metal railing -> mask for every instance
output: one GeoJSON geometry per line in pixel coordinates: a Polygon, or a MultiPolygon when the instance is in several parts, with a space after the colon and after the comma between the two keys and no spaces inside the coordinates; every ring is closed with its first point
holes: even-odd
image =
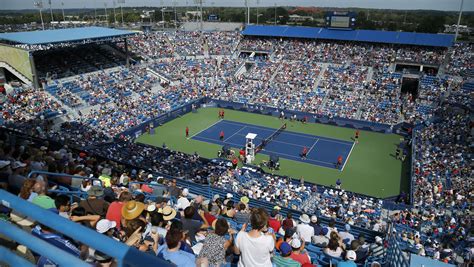
{"type": "MultiPolygon", "coordinates": [[[[21,214],[71,238],[102,252],[116,259],[119,266],[169,266],[171,265],[155,256],[141,252],[134,247],[130,247],[124,244],[114,240],[93,230],[71,221],[20,198],[4,190],[0,190],[0,196],[1,204],[21,214]]],[[[31,234],[24,231],[7,222],[0,222],[0,233],[5,235],[20,243],[27,244],[28,247],[41,255],[43,255],[62,266],[89,266],[82,261],[61,250],[57,251],[51,248],[48,243],[40,239],[36,239],[31,234]]],[[[10,255],[2,258],[12,264],[17,258],[10,255]]],[[[13,266],[23,266],[17,265],[13,264],[13,266]]]]}

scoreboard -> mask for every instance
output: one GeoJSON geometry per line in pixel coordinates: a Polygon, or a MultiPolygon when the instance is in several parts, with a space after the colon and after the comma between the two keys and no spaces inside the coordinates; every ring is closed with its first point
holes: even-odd
{"type": "Polygon", "coordinates": [[[355,29],[356,15],[354,12],[345,12],[333,11],[331,12],[327,12],[325,18],[325,24],[327,28],[346,29],[355,29]]]}

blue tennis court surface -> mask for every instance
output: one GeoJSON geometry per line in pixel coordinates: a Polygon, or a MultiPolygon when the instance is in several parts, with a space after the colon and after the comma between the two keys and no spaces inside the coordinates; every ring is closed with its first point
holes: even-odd
{"type": "MultiPolygon", "coordinates": [[[[336,168],[336,164],[338,156],[343,156],[342,171],[351,153],[354,143],[346,141],[324,137],[294,132],[292,132],[287,129],[282,132],[266,145],[264,149],[259,153],[270,155],[276,155],[282,158],[303,162],[329,168],[336,168]],[[300,155],[304,147],[308,147],[308,151],[306,159],[302,159],[300,155]]],[[[245,136],[249,133],[254,133],[258,135],[254,142],[257,146],[265,139],[274,133],[276,129],[232,121],[225,120],[221,120],[208,128],[198,133],[190,138],[200,141],[222,145],[227,144],[235,148],[241,148],[245,146],[245,136]],[[225,137],[222,142],[219,138],[219,132],[224,131],[225,137]]]]}

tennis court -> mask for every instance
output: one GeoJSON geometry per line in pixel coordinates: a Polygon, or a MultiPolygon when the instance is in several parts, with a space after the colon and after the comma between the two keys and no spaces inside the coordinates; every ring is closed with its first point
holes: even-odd
{"type": "MultiPolygon", "coordinates": [[[[268,155],[275,155],[286,159],[303,162],[324,167],[335,169],[338,156],[342,156],[343,160],[341,171],[343,170],[355,143],[346,141],[284,130],[278,133],[272,140],[268,142],[260,153],[268,155]],[[300,155],[305,146],[308,150],[306,159],[302,159],[300,155]]],[[[195,140],[222,145],[226,144],[239,149],[245,146],[245,136],[249,133],[257,134],[257,138],[253,141],[257,146],[264,140],[272,136],[277,130],[277,129],[260,126],[227,120],[220,120],[209,127],[190,137],[195,140]],[[224,131],[224,139],[220,140],[219,135],[220,131],[224,131]]]]}

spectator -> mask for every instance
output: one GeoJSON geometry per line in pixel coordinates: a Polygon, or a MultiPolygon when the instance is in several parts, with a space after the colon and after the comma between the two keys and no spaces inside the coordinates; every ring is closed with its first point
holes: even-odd
{"type": "Polygon", "coordinates": [[[344,243],[348,244],[352,242],[354,240],[354,236],[350,233],[351,228],[349,224],[346,224],[345,227],[345,231],[340,232],[339,235],[344,242],[344,243]]]}
{"type": "Polygon", "coordinates": [[[177,207],[178,209],[185,210],[190,204],[190,202],[187,197],[188,197],[189,191],[187,188],[184,188],[181,192],[180,196],[177,200],[177,207]]]}
{"type": "Polygon", "coordinates": [[[204,217],[204,213],[201,209],[197,211],[202,221],[194,220],[193,218],[196,211],[196,208],[193,206],[188,206],[184,211],[184,216],[181,220],[183,224],[183,230],[188,231],[188,237],[189,237],[192,244],[196,242],[196,234],[202,230],[208,229],[209,225],[204,217]]]}
{"type": "Polygon", "coordinates": [[[180,243],[185,234],[182,231],[177,229],[175,229],[168,231],[168,232],[165,238],[166,242],[166,246],[159,246],[157,253],[158,257],[169,261],[175,264],[180,267],[192,266],[196,266],[196,258],[193,254],[180,250],[180,243]]]}
{"type": "Polygon", "coordinates": [[[312,215],[311,217],[311,221],[309,225],[312,227],[313,227],[314,231],[314,235],[319,235],[321,232],[323,228],[324,227],[321,227],[318,221],[318,219],[316,215],[312,215]]]}
{"type": "Polygon", "coordinates": [[[65,218],[68,219],[69,219],[70,202],[70,198],[68,196],[64,195],[60,195],[56,196],[54,201],[55,203],[55,207],[58,211],[60,216],[65,218]]]}
{"type": "Polygon", "coordinates": [[[273,209],[270,214],[270,217],[268,222],[268,226],[272,228],[275,233],[278,233],[280,229],[281,225],[281,223],[277,218],[278,214],[278,210],[277,209],[273,209]]]}
{"type": "Polygon", "coordinates": [[[286,242],[283,242],[280,246],[280,256],[275,256],[272,258],[273,264],[277,267],[283,267],[292,266],[297,267],[301,266],[301,264],[293,259],[291,257],[292,253],[292,249],[290,245],[286,242]]]}
{"type": "Polygon", "coordinates": [[[329,240],[326,235],[327,235],[328,229],[323,227],[319,235],[316,235],[312,237],[311,242],[314,245],[319,247],[324,248],[329,244],[329,240]]]}
{"type": "Polygon", "coordinates": [[[327,246],[323,251],[326,255],[328,255],[332,257],[341,257],[342,252],[343,254],[343,249],[342,249],[338,240],[334,238],[331,238],[327,246]]]}
{"type": "Polygon", "coordinates": [[[106,215],[106,219],[115,222],[116,226],[113,227],[115,227],[119,230],[121,229],[122,211],[122,209],[125,203],[132,200],[132,196],[128,191],[124,191],[120,193],[118,201],[115,201],[110,204],[107,211],[106,215]]]}
{"type": "Polygon", "coordinates": [[[33,190],[38,194],[32,201],[32,203],[37,205],[45,209],[56,209],[55,201],[50,197],[46,195],[47,188],[45,182],[41,180],[37,180],[35,184],[33,190]]]}
{"type": "Polygon", "coordinates": [[[104,195],[104,192],[102,188],[94,185],[91,188],[88,192],[88,198],[79,202],[79,207],[80,207],[84,208],[87,214],[99,215],[105,217],[106,214],[109,206],[108,202],[100,198],[104,195]]]}
{"type": "Polygon", "coordinates": [[[294,238],[293,238],[290,243],[290,244],[292,248],[292,252],[290,257],[294,260],[298,262],[302,265],[307,264],[311,264],[311,260],[308,254],[304,252],[304,243],[302,239],[294,238]]]}
{"type": "MultiPolygon", "coordinates": [[[[245,232],[246,224],[243,226],[241,231],[237,234],[235,245],[235,253],[241,255],[240,257],[238,266],[272,266],[271,258],[271,254],[275,246],[275,238],[274,234],[266,233],[263,232],[266,227],[268,220],[268,216],[265,210],[261,208],[254,210],[251,214],[250,221],[252,229],[248,233],[245,232]]],[[[288,252],[291,252],[291,248],[288,252]]]]}
{"type": "Polygon", "coordinates": [[[314,228],[309,225],[310,221],[310,217],[306,214],[302,214],[299,219],[300,219],[301,223],[296,226],[296,230],[298,235],[302,238],[304,242],[311,242],[312,235],[313,237],[314,235],[314,228]]]}
{"type": "Polygon", "coordinates": [[[205,239],[203,247],[199,254],[198,258],[206,258],[209,264],[213,266],[219,266],[225,263],[225,258],[226,252],[232,245],[234,240],[234,236],[235,232],[231,229],[229,227],[226,219],[221,218],[214,221],[213,226],[214,231],[208,234],[205,239]],[[224,236],[229,233],[230,239],[227,240],[224,236]]]}
{"type": "Polygon", "coordinates": [[[383,240],[380,236],[376,236],[375,239],[375,243],[374,243],[369,246],[370,256],[374,257],[376,259],[380,259],[385,257],[385,248],[383,244],[383,240]]]}
{"type": "Polygon", "coordinates": [[[348,250],[346,253],[346,259],[347,260],[338,262],[337,267],[356,267],[357,265],[355,262],[357,258],[356,253],[352,250],[348,250]]]}

